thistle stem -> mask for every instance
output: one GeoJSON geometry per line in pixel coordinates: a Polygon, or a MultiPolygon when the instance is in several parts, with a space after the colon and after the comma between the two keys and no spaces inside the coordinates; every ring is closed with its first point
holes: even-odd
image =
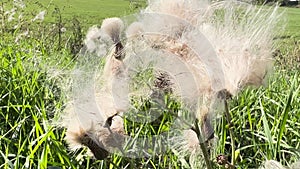
{"type": "Polygon", "coordinates": [[[202,137],[202,133],[199,126],[199,122],[197,118],[195,121],[195,128],[198,138],[200,147],[202,151],[205,161],[207,168],[208,169],[213,169],[212,166],[211,162],[209,158],[208,149],[207,151],[207,146],[203,138],[202,137]]]}
{"type": "Polygon", "coordinates": [[[229,111],[228,104],[226,99],[224,99],[225,113],[225,115],[228,125],[229,132],[231,140],[231,163],[234,168],[235,164],[235,140],[234,142],[235,137],[233,131],[232,132],[231,120],[229,111]]]}

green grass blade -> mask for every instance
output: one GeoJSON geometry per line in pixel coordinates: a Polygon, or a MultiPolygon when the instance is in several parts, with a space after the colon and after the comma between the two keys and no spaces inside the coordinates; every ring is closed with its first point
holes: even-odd
{"type": "Polygon", "coordinates": [[[289,92],[288,98],[287,98],[284,109],[281,116],[281,120],[279,125],[280,129],[277,139],[276,151],[278,152],[276,152],[277,154],[280,150],[280,145],[283,135],[283,134],[285,130],[288,117],[291,107],[291,105],[293,97],[295,91],[294,90],[294,86],[296,82],[297,78],[297,73],[294,77],[291,88],[289,92]]]}
{"type": "Polygon", "coordinates": [[[260,108],[262,115],[263,124],[265,135],[267,138],[269,147],[269,151],[267,151],[267,156],[269,160],[273,158],[271,157],[275,157],[272,155],[277,155],[275,154],[270,154],[270,152],[274,151],[273,141],[271,131],[269,126],[268,121],[266,117],[266,116],[263,105],[261,101],[261,99],[259,100],[260,108]]]}

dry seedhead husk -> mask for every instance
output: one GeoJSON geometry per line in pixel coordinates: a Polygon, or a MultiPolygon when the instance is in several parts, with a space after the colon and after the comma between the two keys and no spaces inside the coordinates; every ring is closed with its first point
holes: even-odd
{"type": "MultiPolygon", "coordinates": [[[[108,151],[122,148],[124,136],[122,118],[108,125],[104,122],[120,112],[126,112],[130,107],[129,97],[133,96],[137,93],[125,87],[129,84],[133,67],[144,66],[151,61],[158,61],[153,64],[165,70],[159,70],[153,87],[177,96],[184,106],[189,107],[194,117],[200,120],[205,140],[206,141],[212,138],[214,133],[211,120],[218,112],[223,112],[222,100],[230,98],[228,96],[235,95],[245,87],[250,85],[259,86],[263,84],[267,76],[272,70],[272,39],[274,35],[274,28],[279,18],[277,7],[273,8],[257,7],[247,4],[233,1],[215,2],[192,0],[150,0],[148,6],[138,14],[137,19],[125,28],[123,21],[119,18],[110,18],[103,21],[101,28],[93,27],[88,31],[85,41],[86,53],[97,56],[95,59],[105,58],[105,65],[102,71],[96,72],[99,79],[95,81],[96,88],[91,94],[95,97],[94,101],[101,111],[95,110],[89,106],[81,107],[77,113],[66,111],[71,120],[66,119],[62,121],[67,130],[67,140],[71,146],[81,144],[90,148],[95,143],[108,151]],[[159,55],[166,56],[167,60],[152,59],[159,55]],[[124,30],[126,37],[126,42],[120,40],[124,30]],[[226,91],[225,94],[219,91],[226,91]],[[121,143],[116,142],[122,139],[121,143]],[[182,91],[186,91],[182,96],[182,91]],[[71,119],[76,119],[76,123],[71,119]],[[158,63],[163,61],[164,64],[158,63]]],[[[183,138],[177,138],[178,142],[186,143],[185,150],[193,150],[198,143],[192,128],[194,124],[190,124],[191,127],[182,133],[190,138],[182,142],[183,138]]],[[[101,150],[91,150],[97,154],[101,150]]],[[[149,93],[145,92],[145,97],[149,97],[149,93]]],[[[72,97],[80,97],[79,94],[72,97]]]]}

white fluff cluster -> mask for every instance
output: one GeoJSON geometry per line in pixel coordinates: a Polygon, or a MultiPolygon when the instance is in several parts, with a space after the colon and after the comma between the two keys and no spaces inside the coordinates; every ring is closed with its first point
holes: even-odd
{"type": "Polygon", "coordinates": [[[86,35],[84,42],[86,49],[85,53],[86,52],[90,53],[95,54],[100,57],[102,57],[106,56],[113,44],[119,42],[120,40],[120,36],[121,32],[124,28],[124,26],[123,21],[119,18],[109,18],[104,20],[103,20],[101,28],[99,28],[95,26],[90,27],[86,35]]]}
{"type": "MultiPolygon", "coordinates": [[[[251,5],[233,1],[217,2],[209,5],[207,1],[187,0],[155,0],[150,2],[149,6],[146,8],[145,13],[155,13],[164,14],[157,17],[151,16],[141,20],[139,27],[146,26],[145,32],[162,32],[163,34],[172,36],[171,40],[163,37],[153,42],[156,43],[165,43],[164,48],[184,57],[189,57],[186,62],[193,62],[194,66],[198,69],[198,74],[202,74],[201,69],[208,69],[206,65],[213,66],[215,65],[208,60],[213,59],[212,55],[198,56],[190,56],[195,54],[191,52],[210,46],[204,42],[200,42],[192,38],[199,32],[205,36],[213,47],[217,55],[217,59],[221,62],[222,67],[212,67],[209,69],[216,69],[208,76],[224,76],[225,83],[222,86],[233,94],[237,94],[242,88],[251,85],[258,86],[262,84],[267,74],[271,71],[272,63],[272,40],[274,33],[274,28],[279,19],[277,12],[277,8],[273,9],[269,9],[262,7],[259,8],[251,5]],[[201,63],[195,63],[194,57],[201,57],[201,63]],[[222,70],[223,74],[219,74],[217,68],[222,70]],[[190,49],[184,47],[187,44],[190,49]],[[174,18],[167,16],[176,16],[174,18]]],[[[211,79],[211,77],[201,77],[201,79],[211,79]]]]}
{"type": "Polygon", "coordinates": [[[114,43],[116,43],[120,41],[120,34],[122,30],[123,32],[124,26],[123,21],[119,18],[110,18],[103,20],[101,28],[101,30],[109,36],[114,43]]]}
{"type": "MultiPolygon", "coordinates": [[[[103,21],[101,28],[95,27],[90,28],[85,39],[86,53],[93,53],[99,56],[105,56],[105,67],[97,76],[98,80],[93,81],[92,89],[78,86],[82,92],[75,95],[80,101],[75,103],[78,110],[68,110],[67,113],[70,120],[64,120],[64,125],[67,129],[67,140],[71,143],[80,143],[80,137],[85,133],[95,133],[96,136],[90,136],[101,145],[105,144],[108,138],[116,133],[122,133],[123,124],[119,118],[112,125],[114,129],[111,134],[100,135],[96,133],[107,129],[105,121],[114,115],[127,110],[129,106],[129,96],[133,94],[128,88],[128,81],[132,67],[144,66],[151,63],[155,65],[154,68],[163,69],[172,77],[175,88],[174,95],[178,95],[183,104],[195,112],[194,116],[201,120],[211,115],[217,109],[216,94],[221,90],[225,89],[233,95],[237,94],[240,90],[249,85],[258,86],[262,85],[266,76],[272,69],[272,44],[273,30],[278,18],[276,9],[257,8],[251,5],[231,1],[211,3],[204,0],[150,0],[147,8],[141,12],[135,21],[125,27],[123,21],[119,18],[110,18],[103,21]],[[118,59],[113,56],[118,47],[125,55],[125,59],[118,59]],[[121,46],[121,37],[124,31],[126,35],[126,44],[121,46]],[[89,100],[92,96],[93,100],[89,100]]],[[[186,135],[190,136],[188,141],[178,144],[186,144],[187,149],[193,149],[199,142],[192,130],[187,130],[186,135]]],[[[88,79],[81,81],[87,83],[88,79]]]]}

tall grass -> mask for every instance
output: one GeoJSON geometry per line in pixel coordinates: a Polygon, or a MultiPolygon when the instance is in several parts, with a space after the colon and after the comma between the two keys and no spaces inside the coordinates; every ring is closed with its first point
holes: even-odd
{"type": "MultiPolygon", "coordinates": [[[[278,69],[270,80],[270,84],[266,88],[254,89],[248,89],[231,101],[232,124],[234,125],[236,147],[238,147],[237,153],[237,164],[242,168],[257,168],[264,160],[269,159],[277,160],[287,165],[299,159],[299,147],[298,143],[299,139],[299,121],[297,118],[300,112],[298,111],[299,107],[297,103],[299,102],[299,79],[297,71],[288,72],[278,69]]],[[[217,128],[218,133],[222,133],[220,140],[220,147],[219,151],[226,154],[229,150],[230,152],[228,138],[228,126],[221,122],[217,128]]]]}
{"type": "MultiPolygon", "coordinates": [[[[163,154],[137,159],[133,159],[114,154],[110,155],[106,160],[96,160],[87,155],[87,149],[81,149],[75,152],[70,152],[64,140],[65,130],[54,126],[52,122],[63,109],[65,105],[65,95],[62,88],[68,80],[64,74],[71,70],[76,60],[70,46],[71,38],[75,44],[80,45],[82,30],[72,29],[73,25],[87,27],[87,25],[80,25],[80,19],[76,23],[71,20],[57,20],[53,26],[43,22],[30,22],[34,15],[26,15],[17,29],[11,29],[17,22],[9,22],[4,17],[2,12],[2,21],[6,27],[1,27],[0,58],[0,168],[49,168],[53,166],[62,168],[193,168],[191,159],[178,156],[177,152],[168,151],[163,154]],[[67,29],[66,33],[60,31],[59,26],[62,22],[67,29]],[[21,36],[16,42],[16,37],[28,30],[28,34],[21,36]],[[63,74],[57,70],[62,70],[63,74]]],[[[299,38],[295,38],[294,46],[286,46],[282,41],[279,53],[280,57],[274,71],[274,75],[270,78],[268,86],[257,89],[248,88],[228,102],[232,119],[230,127],[227,123],[225,117],[221,116],[216,119],[215,132],[216,137],[214,145],[210,150],[210,160],[215,161],[216,156],[220,154],[228,155],[234,154],[238,169],[257,168],[266,160],[276,160],[288,166],[300,159],[300,104],[300,82],[299,69],[294,69],[297,62],[294,58],[299,57],[299,38]],[[231,152],[229,132],[229,126],[233,131],[235,136],[234,140],[236,149],[234,153],[231,152]]],[[[178,108],[177,103],[169,100],[167,95],[165,101],[168,108],[161,118],[160,123],[136,123],[125,120],[125,130],[135,138],[142,137],[151,138],[153,134],[157,134],[167,130],[178,108]]],[[[149,110],[149,104],[145,101],[144,110],[149,110]]],[[[215,163],[213,168],[223,168],[215,163]]],[[[203,164],[201,157],[198,162],[203,164]]],[[[9,4],[5,9],[11,9],[9,4]]]]}

